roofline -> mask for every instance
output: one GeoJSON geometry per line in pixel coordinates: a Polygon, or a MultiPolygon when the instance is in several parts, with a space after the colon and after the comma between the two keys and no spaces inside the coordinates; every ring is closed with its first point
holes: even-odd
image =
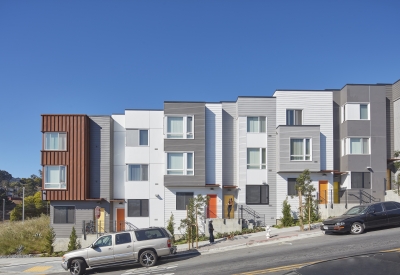
{"type": "Polygon", "coordinates": [[[164,101],[164,103],[204,103],[204,104],[208,102],[202,101],[164,101]]]}
{"type": "Polygon", "coordinates": [[[41,114],[41,116],[89,116],[86,114],[41,114]]]}
{"type": "Polygon", "coordinates": [[[384,86],[393,85],[391,84],[380,83],[372,84],[363,84],[351,83],[347,83],[349,84],[346,84],[340,89],[341,91],[344,87],[349,86],[384,86]]]}
{"type": "Polygon", "coordinates": [[[142,109],[138,108],[140,109],[125,109],[125,111],[164,111],[164,109],[142,109]]]}
{"type": "Polygon", "coordinates": [[[239,99],[240,98],[277,98],[273,96],[238,96],[237,98],[239,99]]]}

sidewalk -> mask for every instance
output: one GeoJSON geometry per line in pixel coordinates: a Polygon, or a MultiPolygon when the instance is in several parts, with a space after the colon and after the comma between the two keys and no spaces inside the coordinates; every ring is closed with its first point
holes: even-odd
{"type": "MultiPolygon", "coordinates": [[[[287,228],[277,229],[279,228],[271,228],[270,236],[267,240],[265,231],[237,236],[231,239],[224,238],[216,239],[214,244],[210,244],[209,241],[203,241],[198,243],[198,249],[194,248],[189,249],[188,244],[183,244],[177,245],[177,254],[195,253],[207,254],[216,253],[229,250],[245,248],[252,246],[265,245],[269,245],[289,241],[307,238],[320,236],[324,234],[319,228],[320,222],[312,225],[311,231],[300,231],[300,227],[298,226],[287,228]]],[[[308,229],[308,225],[304,227],[308,229]]],[[[196,243],[193,244],[196,248],[196,243]]]]}

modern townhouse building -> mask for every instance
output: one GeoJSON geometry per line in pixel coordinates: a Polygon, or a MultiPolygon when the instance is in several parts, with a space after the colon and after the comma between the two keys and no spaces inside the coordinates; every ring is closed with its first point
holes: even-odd
{"type": "Polygon", "coordinates": [[[186,217],[186,206],[191,198],[198,195],[209,196],[210,200],[204,215],[210,219],[250,219],[244,214],[249,213],[264,224],[274,224],[281,216],[282,202],[288,197],[295,218],[298,206],[295,190],[296,179],[304,169],[309,169],[319,201],[325,206],[354,201],[383,200],[386,189],[391,189],[394,176],[393,151],[400,148],[400,81],[393,84],[359,85],[349,84],[338,90],[309,91],[305,90],[278,90],[271,96],[239,96],[236,101],[208,102],[164,102],[163,110],[126,110],[121,114],[99,116],[77,115],[42,115],[42,127],[43,139],[41,158],[43,169],[43,199],[51,202],[51,224],[55,230],[60,250],[67,244],[73,226],[80,236],[87,228],[87,223],[93,220],[96,231],[105,232],[124,230],[127,222],[139,227],[165,226],[170,216],[174,214],[177,234],[180,220],[186,217]],[[229,200],[233,206],[228,208],[229,200]]]}

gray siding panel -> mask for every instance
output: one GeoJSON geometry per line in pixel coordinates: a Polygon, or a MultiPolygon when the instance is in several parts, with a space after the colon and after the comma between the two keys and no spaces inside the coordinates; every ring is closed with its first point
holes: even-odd
{"type": "Polygon", "coordinates": [[[393,86],[390,85],[386,86],[386,126],[387,146],[387,157],[389,158],[393,155],[394,149],[394,133],[393,135],[394,127],[393,122],[394,118],[393,113],[393,108],[392,91],[392,87],[393,86]]]}
{"type": "Polygon", "coordinates": [[[318,172],[321,170],[320,155],[321,148],[320,147],[320,135],[321,135],[319,126],[279,126],[277,129],[277,139],[279,143],[278,151],[279,153],[279,165],[277,168],[278,172],[294,172],[292,171],[300,172],[304,170],[304,169],[308,169],[312,172],[318,172]],[[290,138],[311,138],[312,148],[312,161],[290,161],[290,138]]]}
{"type": "Polygon", "coordinates": [[[223,109],[222,114],[222,118],[223,122],[222,125],[223,129],[222,134],[223,146],[222,150],[223,150],[222,156],[223,154],[223,185],[237,185],[236,167],[237,163],[236,150],[236,120],[237,116],[236,109],[236,103],[222,103],[222,107],[223,109]]]}
{"type": "Polygon", "coordinates": [[[340,158],[341,154],[340,141],[340,125],[341,119],[340,108],[341,104],[340,99],[340,91],[333,91],[333,142],[334,142],[333,146],[334,170],[340,170],[340,158]]]}
{"type": "Polygon", "coordinates": [[[180,176],[164,175],[164,184],[166,187],[173,186],[205,186],[205,103],[175,102],[177,103],[165,102],[164,105],[164,113],[166,116],[171,115],[194,115],[194,139],[164,139],[164,152],[194,152],[194,176],[180,176]]]}
{"type": "MultiPolygon", "coordinates": [[[[104,203],[100,205],[95,202],[75,201],[51,201],[50,208],[50,221],[51,225],[54,229],[56,234],[56,238],[68,238],[72,231],[72,227],[75,227],[76,232],[78,237],[82,236],[82,226],[83,220],[87,221],[94,220],[94,210],[96,206],[105,207],[104,203]],[[54,206],[75,206],[75,224],[54,224],[54,206]]],[[[107,227],[105,231],[108,231],[107,227]]]]}
{"type": "Polygon", "coordinates": [[[396,100],[400,99],[400,81],[398,81],[392,85],[393,101],[398,101],[396,100]]]}

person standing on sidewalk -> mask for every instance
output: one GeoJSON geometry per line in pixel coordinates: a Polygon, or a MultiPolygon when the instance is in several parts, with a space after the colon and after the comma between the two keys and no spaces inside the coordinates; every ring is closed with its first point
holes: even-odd
{"type": "Polygon", "coordinates": [[[228,210],[227,208],[228,212],[228,217],[230,220],[230,214],[232,210],[233,204],[233,200],[231,197],[228,202],[228,210]]]}
{"type": "Polygon", "coordinates": [[[208,225],[209,233],[209,240],[211,244],[214,243],[214,239],[213,232],[214,230],[211,218],[208,225]]]}

